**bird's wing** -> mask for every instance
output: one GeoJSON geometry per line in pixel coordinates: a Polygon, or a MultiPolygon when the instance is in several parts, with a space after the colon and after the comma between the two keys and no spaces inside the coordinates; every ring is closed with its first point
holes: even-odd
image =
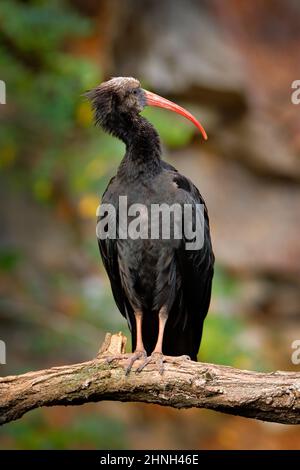
{"type": "Polygon", "coordinates": [[[162,161],[162,167],[163,169],[171,172],[172,173],[176,173],[177,175],[178,171],[178,170],[170,164],[167,162],[163,160],[162,161]]]}
{"type": "Polygon", "coordinates": [[[182,297],[179,301],[179,310],[176,314],[180,316],[180,324],[185,331],[186,329],[186,335],[181,335],[182,341],[187,340],[189,343],[191,357],[195,359],[200,345],[201,340],[203,323],[208,311],[210,302],[212,282],[214,266],[214,256],[210,237],[209,220],[206,206],[200,193],[191,181],[177,172],[173,172],[173,182],[177,184],[179,195],[179,202],[182,204],[192,204],[196,209],[196,204],[202,204],[204,231],[203,245],[200,249],[190,250],[186,250],[186,244],[189,240],[183,234],[183,238],[176,252],[176,258],[181,280],[182,292],[182,297]]]}
{"type": "MultiPolygon", "coordinates": [[[[118,251],[117,238],[102,238],[97,233],[98,244],[102,260],[110,281],[113,295],[118,308],[121,313],[127,320],[130,330],[132,330],[132,319],[133,311],[131,306],[128,301],[122,286],[120,275],[119,266],[118,251]]],[[[115,209],[117,215],[118,209],[118,198],[113,190],[114,176],[110,181],[102,197],[102,203],[111,204],[115,209]]],[[[105,213],[97,218],[97,223],[107,215],[105,213]]]]}

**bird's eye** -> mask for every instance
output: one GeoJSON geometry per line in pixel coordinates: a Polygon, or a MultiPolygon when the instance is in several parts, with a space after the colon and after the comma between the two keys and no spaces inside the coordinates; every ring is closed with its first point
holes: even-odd
{"type": "Polygon", "coordinates": [[[134,89],[133,92],[134,96],[135,95],[138,93],[138,89],[134,89]]]}

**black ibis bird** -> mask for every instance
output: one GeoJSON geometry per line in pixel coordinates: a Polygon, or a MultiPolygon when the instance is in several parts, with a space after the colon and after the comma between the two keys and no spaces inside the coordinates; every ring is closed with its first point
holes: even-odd
{"type": "MultiPolygon", "coordinates": [[[[161,147],[159,135],[151,123],[144,117],[140,115],[145,106],[155,106],[168,109],[184,116],[194,123],[206,139],[206,134],[202,126],[191,113],[176,104],[142,88],[138,80],[131,77],[117,77],[103,83],[88,92],[87,96],[91,101],[95,116],[95,123],[125,143],[126,152],[115,175],[110,181],[100,204],[109,204],[115,207],[118,219],[120,208],[120,196],[126,196],[128,206],[139,203],[148,210],[153,205],[165,204],[171,206],[175,203],[181,207],[189,203],[192,207],[202,204],[204,208],[203,225],[203,240],[201,246],[192,250],[187,249],[184,237],[166,239],[161,236],[154,238],[121,237],[118,232],[113,236],[98,236],[99,248],[103,262],[110,280],[113,296],[121,313],[127,320],[132,336],[132,352],[127,363],[126,374],[130,371],[135,361],[143,360],[136,371],[140,371],[152,361],[161,374],[166,356],[176,356],[178,361],[188,357],[196,362],[202,334],[203,323],[208,311],[210,302],[214,260],[210,236],[209,219],[204,201],[194,184],[161,158],[161,147]]],[[[98,221],[107,216],[106,212],[100,216],[98,221]]],[[[195,210],[192,215],[194,225],[196,214],[195,210]]]]}

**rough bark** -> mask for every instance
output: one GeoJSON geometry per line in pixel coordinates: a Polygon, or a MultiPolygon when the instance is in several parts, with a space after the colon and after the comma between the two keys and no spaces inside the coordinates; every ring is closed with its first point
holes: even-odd
{"type": "Polygon", "coordinates": [[[168,357],[163,377],[150,365],[138,375],[133,371],[126,377],[124,371],[127,355],[108,364],[107,356],[124,353],[126,338],[120,333],[115,335],[107,334],[97,357],[93,360],[83,363],[52,368],[19,375],[0,378],[0,425],[15,420],[31,410],[43,406],[66,405],[74,405],[105,400],[153,403],[176,408],[205,408],[240,416],[287,424],[300,424],[300,373],[286,372],[260,373],[235,369],[230,367],[189,361],[184,361],[179,365],[168,357]]]}

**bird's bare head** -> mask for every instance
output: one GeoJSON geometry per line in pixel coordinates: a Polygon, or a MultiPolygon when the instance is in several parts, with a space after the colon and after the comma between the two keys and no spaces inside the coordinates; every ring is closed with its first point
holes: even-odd
{"type": "Polygon", "coordinates": [[[112,132],[113,121],[116,116],[125,115],[137,116],[143,110],[145,106],[153,106],[167,109],[182,115],[191,121],[201,132],[206,141],[207,135],[204,129],[197,119],[188,111],[180,106],[164,98],[149,91],[142,89],[140,83],[137,79],[130,77],[114,77],[86,93],[87,98],[91,101],[95,114],[95,119],[96,123],[102,126],[106,130],[112,132]]]}
{"type": "Polygon", "coordinates": [[[138,80],[131,77],[116,77],[102,83],[86,93],[87,98],[90,99],[93,108],[95,112],[95,119],[97,124],[103,125],[109,117],[118,114],[130,114],[135,115],[141,112],[146,104],[146,98],[138,80]]]}

